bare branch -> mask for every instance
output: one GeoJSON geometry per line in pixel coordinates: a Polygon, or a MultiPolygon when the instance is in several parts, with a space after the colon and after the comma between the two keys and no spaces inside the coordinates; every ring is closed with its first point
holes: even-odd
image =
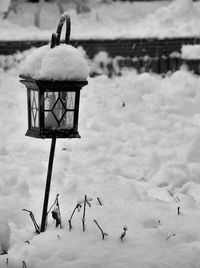
{"type": "Polygon", "coordinates": [[[82,220],[83,232],[85,232],[85,219],[86,209],[87,197],[85,194],[84,204],[83,215],[82,220]]]}
{"type": "Polygon", "coordinates": [[[123,240],[126,235],[127,229],[126,225],[124,228],[123,226],[123,232],[120,237],[121,241],[123,241],[123,240]]]}
{"type": "Polygon", "coordinates": [[[94,221],[97,226],[101,232],[102,236],[102,240],[104,240],[105,237],[109,235],[108,234],[104,232],[96,220],[94,218],[94,221]]]}
{"type": "Polygon", "coordinates": [[[97,199],[99,203],[100,206],[102,206],[102,203],[99,197],[97,197],[97,199]]]}
{"type": "Polygon", "coordinates": [[[33,223],[35,228],[35,231],[38,235],[40,233],[40,229],[39,226],[36,221],[34,215],[31,211],[26,209],[21,209],[24,211],[29,212],[30,217],[33,223]]]}
{"type": "Polygon", "coordinates": [[[170,235],[165,239],[167,240],[171,239],[170,238],[175,236],[176,234],[175,233],[170,235]]]}
{"type": "Polygon", "coordinates": [[[79,212],[81,208],[82,207],[80,203],[78,203],[75,207],[72,213],[68,222],[69,224],[69,231],[71,231],[72,227],[72,226],[71,222],[74,214],[76,210],[79,212]]]}

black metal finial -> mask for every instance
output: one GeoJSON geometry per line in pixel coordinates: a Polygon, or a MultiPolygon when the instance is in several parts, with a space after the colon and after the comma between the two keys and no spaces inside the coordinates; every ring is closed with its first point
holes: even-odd
{"type": "Polygon", "coordinates": [[[71,29],[71,23],[70,16],[66,13],[64,13],[61,17],[57,27],[56,35],[54,32],[52,35],[51,44],[51,48],[55,48],[53,47],[60,45],[60,38],[62,30],[63,25],[66,20],[66,26],[65,43],[68,44],[69,44],[71,29]]]}

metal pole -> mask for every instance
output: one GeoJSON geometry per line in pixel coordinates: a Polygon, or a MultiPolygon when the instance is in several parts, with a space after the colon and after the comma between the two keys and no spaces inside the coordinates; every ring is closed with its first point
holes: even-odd
{"type": "Polygon", "coordinates": [[[52,138],[50,154],[49,159],[48,170],[47,175],[46,186],[44,200],[43,209],[41,225],[41,230],[39,231],[43,232],[45,231],[46,223],[47,212],[48,206],[49,195],[50,189],[51,179],[53,164],[54,156],[56,141],[56,137],[54,137],[52,138]]]}

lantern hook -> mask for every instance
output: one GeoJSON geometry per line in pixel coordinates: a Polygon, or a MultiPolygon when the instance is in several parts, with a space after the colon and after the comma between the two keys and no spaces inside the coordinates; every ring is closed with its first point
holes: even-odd
{"type": "Polygon", "coordinates": [[[53,33],[52,35],[51,44],[51,48],[55,48],[53,47],[60,45],[60,38],[63,25],[66,20],[66,27],[65,40],[65,44],[69,44],[70,35],[71,31],[71,22],[70,17],[65,11],[65,13],[61,15],[60,20],[58,24],[56,33],[53,33]]]}

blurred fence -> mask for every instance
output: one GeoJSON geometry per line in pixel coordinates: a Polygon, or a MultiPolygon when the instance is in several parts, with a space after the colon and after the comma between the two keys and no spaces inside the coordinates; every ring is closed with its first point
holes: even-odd
{"type": "MultiPolygon", "coordinates": [[[[168,1],[170,2],[171,1],[172,2],[174,0],[112,0],[115,1],[122,1],[137,2],[155,2],[166,1],[164,2],[168,1]]],[[[197,1],[200,1],[200,0],[191,0],[195,2],[197,1]]]]}
{"type": "MultiPolygon", "coordinates": [[[[154,38],[150,39],[126,39],[104,40],[71,40],[70,42],[73,46],[78,47],[82,47],[86,52],[87,56],[92,60],[98,53],[103,51],[107,53],[110,58],[117,58],[118,62],[121,67],[132,67],[136,69],[140,72],[145,71],[151,71],[157,73],[165,73],[169,71],[173,71],[178,70],[183,63],[188,65],[188,68],[198,74],[200,74],[199,65],[199,60],[182,60],[180,56],[181,50],[181,46],[189,44],[200,44],[200,38],[184,38],[162,39],[157,39],[154,38]]],[[[0,41],[0,55],[11,55],[15,53],[24,51],[29,49],[33,47],[39,47],[48,43],[45,39],[42,41],[0,41]]]]}

